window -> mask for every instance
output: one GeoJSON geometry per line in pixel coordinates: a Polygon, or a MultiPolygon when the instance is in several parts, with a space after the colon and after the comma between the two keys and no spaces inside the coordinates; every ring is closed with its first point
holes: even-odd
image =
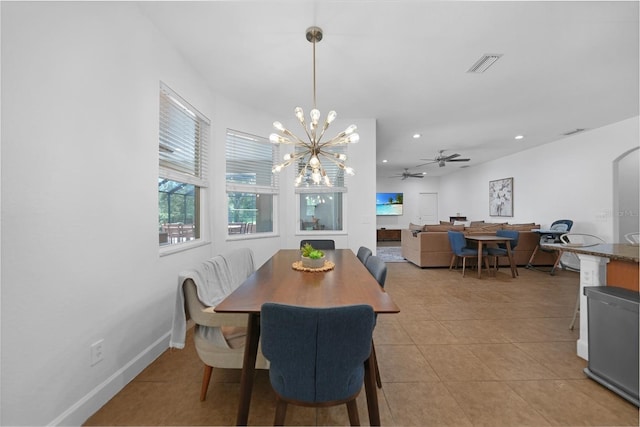
{"type": "Polygon", "coordinates": [[[259,233],[275,233],[274,224],[276,200],[278,192],[278,175],[272,173],[272,167],[277,156],[277,147],[266,138],[253,135],[233,130],[227,130],[226,153],[226,179],[228,218],[228,235],[237,238],[247,237],[259,233]]]}
{"type": "MultiPolygon", "coordinates": [[[[323,161],[323,166],[333,185],[332,187],[326,187],[314,185],[309,174],[300,186],[296,188],[299,204],[299,231],[305,232],[336,231],[345,231],[343,222],[344,214],[344,195],[347,191],[345,172],[334,163],[323,161]]],[[[337,147],[332,151],[339,154],[347,154],[347,147],[337,147]]],[[[298,175],[304,165],[298,165],[298,175]]]]}
{"type": "Polygon", "coordinates": [[[210,125],[210,121],[162,82],[160,88],[159,153],[158,214],[159,242],[161,246],[181,243],[201,238],[201,194],[207,186],[207,143],[210,125]]]}
{"type": "Polygon", "coordinates": [[[343,230],[342,222],[343,214],[343,192],[331,192],[329,193],[303,193],[299,194],[300,208],[300,230],[305,231],[316,231],[321,230],[328,231],[343,230]]]}

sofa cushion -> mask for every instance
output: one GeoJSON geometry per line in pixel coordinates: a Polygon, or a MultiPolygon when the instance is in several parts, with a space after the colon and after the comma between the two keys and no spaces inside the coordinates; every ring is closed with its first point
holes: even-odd
{"type": "Polygon", "coordinates": [[[479,221],[471,221],[469,226],[472,227],[483,226],[485,223],[485,221],[483,220],[479,221]]]}
{"type": "Polygon", "coordinates": [[[533,229],[539,229],[540,225],[539,224],[531,223],[521,223],[519,224],[504,224],[503,229],[507,230],[526,231],[530,231],[533,229]]]}
{"type": "Polygon", "coordinates": [[[425,227],[425,231],[430,232],[456,231],[464,231],[464,226],[462,225],[426,225],[425,227]]]}
{"type": "Polygon", "coordinates": [[[503,224],[486,223],[481,226],[470,227],[466,227],[464,230],[475,234],[495,234],[496,231],[503,229],[503,224]]]}

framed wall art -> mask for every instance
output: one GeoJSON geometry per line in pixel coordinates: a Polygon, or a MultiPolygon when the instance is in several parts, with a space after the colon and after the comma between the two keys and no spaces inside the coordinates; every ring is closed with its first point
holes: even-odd
{"type": "Polygon", "coordinates": [[[490,216],[503,217],[513,217],[513,177],[490,181],[489,184],[489,204],[490,216]]]}

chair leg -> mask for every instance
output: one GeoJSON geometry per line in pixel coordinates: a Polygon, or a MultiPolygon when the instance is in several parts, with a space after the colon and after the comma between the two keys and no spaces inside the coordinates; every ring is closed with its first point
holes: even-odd
{"type": "Polygon", "coordinates": [[[349,418],[351,427],[352,426],[360,426],[359,416],[358,411],[356,400],[357,399],[349,400],[346,404],[349,418]]]}
{"type": "Polygon", "coordinates": [[[287,402],[282,399],[279,397],[277,397],[277,401],[276,410],[274,421],[274,426],[283,426],[285,420],[287,408],[287,402]]]}
{"type": "Polygon", "coordinates": [[[374,364],[376,372],[375,371],[376,377],[376,383],[378,387],[378,388],[382,388],[382,386],[380,374],[377,360],[377,356],[375,350],[375,346],[373,341],[372,339],[371,356],[373,359],[374,364]]]}
{"type": "Polygon", "coordinates": [[[204,370],[203,379],[201,387],[200,401],[204,401],[206,398],[207,393],[210,380],[212,373],[212,366],[206,365],[205,363],[204,370]]]}
{"type": "Polygon", "coordinates": [[[466,257],[462,257],[463,262],[462,277],[466,276],[465,275],[466,259],[466,257]]]}
{"type": "Polygon", "coordinates": [[[577,300],[575,306],[572,320],[569,329],[572,330],[574,329],[575,322],[580,309],[580,294],[578,294],[577,300]]]}
{"type": "Polygon", "coordinates": [[[457,257],[454,253],[451,258],[450,265],[449,269],[451,270],[453,268],[454,262],[456,259],[457,257]]]}

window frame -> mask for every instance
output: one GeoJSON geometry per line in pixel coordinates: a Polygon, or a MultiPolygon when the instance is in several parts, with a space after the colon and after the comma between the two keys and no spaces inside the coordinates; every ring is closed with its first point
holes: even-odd
{"type": "MultiPolygon", "coordinates": [[[[210,243],[205,237],[208,233],[208,217],[206,213],[208,181],[208,156],[211,121],[176,92],[160,80],[159,96],[158,177],[158,186],[161,180],[167,180],[194,186],[194,209],[193,216],[194,234],[192,239],[182,241],[162,243],[160,238],[161,234],[159,222],[159,247],[161,256],[210,243]],[[186,142],[186,147],[179,141],[172,140],[169,144],[162,144],[163,138],[172,131],[167,127],[163,128],[164,115],[171,111],[181,113],[181,109],[186,113],[184,117],[191,116],[198,131],[193,130],[197,136],[193,141],[193,147],[189,146],[192,140],[186,142]],[[192,153],[193,159],[187,161],[180,164],[177,159],[161,154],[169,149],[179,150],[184,147],[188,158],[192,153]],[[165,96],[170,104],[165,104],[165,96]],[[193,168],[193,172],[188,171],[193,168]]],[[[157,214],[159,220],[160,208],[160,191],[158,188],[157,214]]]]}
{"type": "Polygon", "coordinates": [[[228,154],[230,139],[231,135],[241,138],[245,138],[249,141],[254,140],[256,143],[263,144],[271,149],[271,159],[269,163],[269,170],[275,159],[279,157],[279,147],[271,143],[268,138],[229,128],[227,128],[225,134],[225,187],[227,228],[229,225],[229,193],[239,193],[252,194],[257,196],[262,195],[268,195],[272,197],[272,210],[271,214],[272,222],[272,231],[246,233],[230,234],[228,227],[225,232],[226,240],[243,240],[270,237],[278,236],[278,211],[280,191],[279,179],[277,174],[270,173],[271,185],[245,184],[237,182],[227,182],[229,156],[228,154]]]}
{"type": "Polygon", "coordinates": [[[343,235],[348,234],[347,225],[347,204],[348,192],[346,187],[326,187],[322,186],[314,187],[313,186],[300,189],[296,189],[295,199],[296,207],[296,236],[309,235],[311,234],[320,236],[327,235],[343,235]],[[342,230],[300,230],[301,214],[301,197],[307,194],[324,194],[329,194],[340,193],[342,196],[342,207],[341,211],[342,219],[342,230]]]}

